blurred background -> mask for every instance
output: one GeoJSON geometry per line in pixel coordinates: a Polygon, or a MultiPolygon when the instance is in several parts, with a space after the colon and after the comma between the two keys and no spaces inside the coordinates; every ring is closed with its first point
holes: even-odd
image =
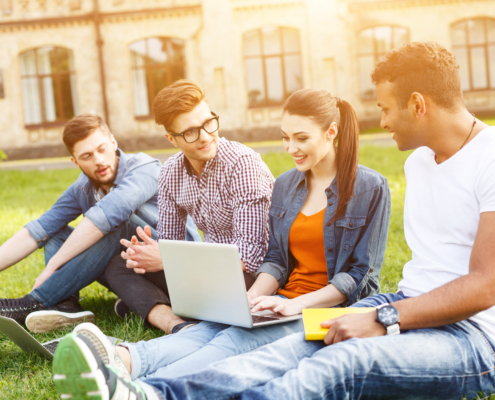
{"type": "Polygon", "coordinates": [[[495,115],[495,2],[491,0],[59,0],[0,0],[0,147],[11,160],[63,156],[68,155],[61,141],[63,125],[74,115],[88,112],[97,113],[106,119],[121,148],[130,151],[167,148],[168,144],[163,135],[163,128],[156,125],[151,112],[152,100],[158,91],[177,79],[190,78],[203,85],[213,111],[221,116],[221,134],[231,139],[248,142],[278,139],[282,104],[291,93],[303,87],[323,88],[353,104],[357,111],[363,132],[378,131],[379,113],[370,74],[376,63],[385,52],[408,41],[436,40],[455,53],[460,65],[465,101],[470,111],[480,116],[495,115]]]}

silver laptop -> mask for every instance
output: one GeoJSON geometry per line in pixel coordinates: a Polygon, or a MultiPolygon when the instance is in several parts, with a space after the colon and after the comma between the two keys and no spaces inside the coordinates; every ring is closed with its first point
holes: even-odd
{"type": "Polygon", "coordinates": [[[237,247],[229,244],[216,244],[196,242],[159,240],[159,246],[173,312],[177,315],[190,318],[215,322],[249,328],[281,323],[302,318],[301,314],[286,317],[266,310],[252,315],[247,295],[241,263],[237,247]]]}
{"type": "Polygon", "coordinates": [[[61,339],[56,339],[48,342],[42,343],[39,342],[20,325],[14,320],[6,317],[0,316],[0,333],[5,335],[22,349],[27,352],[35,352],[50,359],[53,358],[53,355],[58,344],[61,339]]]}

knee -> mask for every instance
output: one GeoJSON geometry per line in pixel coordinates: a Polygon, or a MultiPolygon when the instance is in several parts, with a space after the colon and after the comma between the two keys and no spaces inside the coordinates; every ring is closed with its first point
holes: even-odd
{"type": "Polygon", "coordinates": [[[113,279],[116,275],[119,275],[119,272],[127,272],[126,269],[126,263],[124,259],[122,258],[120,254],[118,254],[113,257],[110,261],[105,270],[105,277],[107,281],[111,284],[113,279]]]}

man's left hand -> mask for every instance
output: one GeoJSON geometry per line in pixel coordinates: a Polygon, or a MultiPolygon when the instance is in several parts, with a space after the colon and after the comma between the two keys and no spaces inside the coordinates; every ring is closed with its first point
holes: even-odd
{"type": "Polygon", "coordinates": [[[320,324],[322,328],[329,328],[324,340],[325,344],[329,345],[354,338],[365,338],[385,335],[386,331],[383,325],[376,321],[376,311],[374,310],[368,313],[358,314],[349,314],[330,320],[323,322],[320,324]]]}

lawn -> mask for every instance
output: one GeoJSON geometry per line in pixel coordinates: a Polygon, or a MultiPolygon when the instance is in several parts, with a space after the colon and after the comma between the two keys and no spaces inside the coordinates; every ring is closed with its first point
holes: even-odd
{"type": "MultiPolygon", "coordinates": [[[[40,216],[78,176],[78,169],[20,172],[18,171],[0,171],[0,245],[29,221],[40,216]]],[[[388,180],[392,197],[392,211],[386,256],[380,279],[383,292],[396,291],[404,263],[410,259],[410,252],[403,236],[403,207],[405,191],[405,178],[403,172],[403,165],[409,153],[401,153],[395,147],[385,147],[363,146],[360,152],[360,163],[376,170],[385,175],[388,180]]],[[[58,399],[51,375],[51,363],[38,355],[24,353],[0,333],[0,399],[58,399]]],[[[108,335],[131,341],[145,340],[157,337],[163,334],[158,330],[145,328],[136,316],[124,322],[114,315],[112,308],[117,297],[95,282],[82,291],[82,306],[96,314],[98,326],[108,335]]],[[[43,250],[39,250],[25,260],[1,274],[0,298],[11,297],[20,297],[29,292],[35,279],[44,267],[43,250]]],[[[293,160],[285,153],[269,153],[262,156],[276,177],[293,166],[293,160]]],[[[72,330],[68,329],[50,334],[34,334],[41,343],[61,336],[72,330]]]]}

